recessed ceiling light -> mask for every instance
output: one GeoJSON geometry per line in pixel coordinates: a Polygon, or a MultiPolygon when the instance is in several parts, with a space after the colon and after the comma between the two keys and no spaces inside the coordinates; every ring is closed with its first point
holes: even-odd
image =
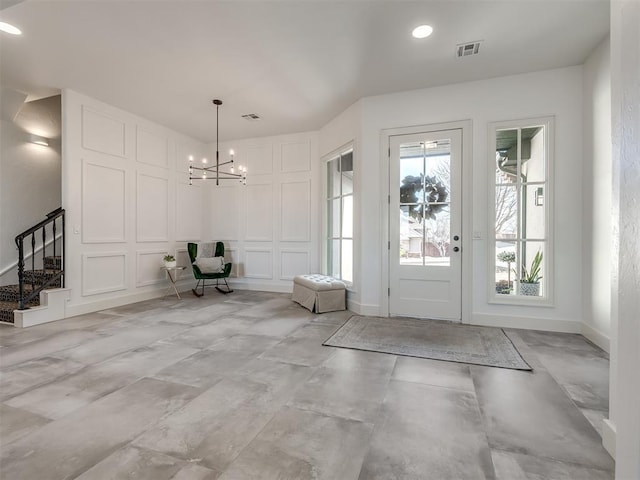
{"type": "Polygon", "coordinates": [[[415,38],[420,39],[425,38],[431,35],[433,31],[432,27],[428,25],[420,25],[415,28],[412,32],[412,36],[415,38]]]}
{"type": "Polygon", "coordinates": [[[22,34],[21,30],[14,26],[10,24],[4,22],[0,22],[0,31],[2,31],[9,34],[16,35],[20,35],[22,34]]]}

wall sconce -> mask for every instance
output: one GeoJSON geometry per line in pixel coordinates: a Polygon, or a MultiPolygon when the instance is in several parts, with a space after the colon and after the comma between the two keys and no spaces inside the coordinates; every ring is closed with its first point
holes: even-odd
{"type": "Polygon", "coordinates": [[[49,146],[49,141],[47,138],[37,135],[33,134],[29,134],[29,142],[32,143],[43,146],[49,146]]]}
{"type": "Polygon", "coordinates": [[[539,187],[535,189],[534,202],[536,206],[543,206],[544,204],[544,192],[543,187],[539,187]]]}

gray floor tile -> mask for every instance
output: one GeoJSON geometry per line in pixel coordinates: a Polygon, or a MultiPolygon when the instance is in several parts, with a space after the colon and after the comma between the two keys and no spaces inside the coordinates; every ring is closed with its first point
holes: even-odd
{"type": "Polygon", "coordinates": [[[279,342],[278,338],[260,335],[242,334],[238,334],[224,339],[208,348],[211,350],[222,351],[232,351],[241,352],[257,356],[275,345],[279,342]]]}
{"type": "Polygon", "coordinates": [[[356,478],[366,451],[366,445],[371,433],[372,425],[339,418],[329,417],[311,412],[292,409],[285,409],[279,412],[221,476],[221,480],[253,479],[258,480],[331,480],[356,478]]]}
{"type": "Polygon", "coordinates": [[[334,350],[334,354],[326,361],[321,366],[334,369],[353,371],[365,369],[366,370],[373,370],[384,376],[393,371],[395,365],[399,357],[395,355],[357,350],[344,348],[326,347],[334,350]]]}
{"type": "Polygon", "coordinates": [[[491,452],[496,474],[496,480],[613,480],[613,473],[610,471],[591,469],[576,465],[542,459],[526,455],[496,450],[491,452]]]}
{"type": "Polygon", "coordinates": [[[103,459],[119,446],[131,440],[169,413],[178,409],[197,395],[200,390],[162,381],[150,379],[142,379],[132,385],[99,400],[67,417],[50,423],[11,444],[2,453],[2,476],[7,479],[42,479],[53,480],[75,477],[103,459]]]}
{"type": "Polygon", "coordinates": [[[150,375],[198,351],[189,347],[161,344],[157,343],[150,346],[137,349],[120,355],[100,364],[88,367],[59,381],[31,390],[8,401],[8,405],[24,409],[51,419],[58,419],[92,402],[97,399],[129,384],[142,377],[150,375]]]}
{"type": "Polygon", "coordinates": [[[155,427],[138,438],[134,444],[184,459],[196,459],[202,464],[216,470],[222,470],[227,467],[247,444],[254,438],[273,416],[283,403],[282,397],[284,384],[279,388],[272,388],[266,385],[243,380],[237,381],[225,379],[205,392],[179,411],[166,418],[155,427]]]}
{"type": "Polygon", "coordinates": [[[492,448],[508,451],[518,452],[599,469],[613,469],[613,461],[602,446],[600,437],[587,420],[547,372],[528,372],[471,366],[471,372],[484,419],[488,438],[492,448]]]}
{"type": "Polygon", "coordinates": [[[88,341],[82,343],[82,344],[59,353],[58,355],[76,361],[87,364],[94,364],[115,356],[121,353],[153,343],[161,339],[166,338],[178,332],[181,328],[180,326],[158,322],[158,324],[151,327],[147,326],[133,326],[119,330],[117,333],[88,341]]]}
{"type": "Polygon", "coordinates": [[[262,354],[260,358],[275,360],[283,362],[309,366],[317,366],[327,360],[335,353],[335,349],[328,347],[322,346],[322,341],[314,338],[287,337],[277,344],[262,354]]]}
{"type": "Polygon", "coordinates": [[[393,379],[398,380],[450,388],[473,392],[474,388],[473,383],[468,365],[459,363],[439,361],[434,360],[399,356],[393,374],[393,379]]]}
{"type": "Polygon", "coordinates": [[[215,384],[225,376],[231,376],[256,356],[254,354],[245,352],[225,351],[202,350],[164,369],[153,375],[156,378],[192,386],[207,388],[215,384]]]}
{"type": "Polygon", "coordinates": [[[131,446],[128,446],[117,451],[78,477],[77,480],[174,480],[179,472],[197,474],[199,470],[199,479],[215,480],[219,474],[211,470],[198,466],[197,470],[192,469],[190,463],[163,454],[131,446]]]}
{"type": "Polygon", "coordinates": [[[85,367],[83,364],[71,360],[54,357],[43,357],[38,359],[25,362],[3,370],[0,375],[0,399],[3,400],[13,397],[27,390],[52,381],[58,378],[78,371],[85,367]]]}
{"type": "Polygon", "coordinates": [[[57,419],[53,421],[23,409],[0,403],[0,442],[3,446],[2,478],[12,480],[74,478],[171,478],[175,480],[251,479],[377,479],[433,479],[492,478],[493,470],[487,444],[491,446],[498,480],[598,480],[611,478],[613,462],[604,452],[597,431],[607,411],[608,355],[578,335],[506,329],[508,335],[535,372],[528,373],[320,346],[352,313],[345,311],[314,314],[291,301],[289,294],[237,290],[226,297],[209,288],[202,299],[186,293],[183,299],[157,299],[22,330],[0,325],[0,393],[6,401],[57,419]]]}
{"type": "Polygon", "coordinates": [[[494,473],[490,451],[482,427],[482,422],[475,396],[471,393],[452,389],[407,382],[391,381],[382,411],[382,418],[377,422],[370,449],[363,463],[360,480],[387,479],[420,480],[427,478],[438,479],[493,479],[494,473]]]}
{"type": "Polygon", "coordinates": [[[58,352],[99,339],[101,336],[93,331],[81,331],[59,332],[38,340],[24,344],[10,346],[0,349],[0,364],[2,368],[6,368],[12,365],[47,356],[51,356],[56,352],[58,352]]]}
{"type": "Polygon", "coordinates": [[[47,424],[51,420],[21,409],[14,408],[4,404],[0,404],[0,446],[3,450],[7,445],[47,424]]]}
{"type": "Polygon", "coordinates": [[[294,331],[308,323],[310,319],[308,315],[303,312],[294,312],[293,314],[289,314],[276,317],[272,317],[266,318],[256,323],[251,329],[250,333],[258,335],[264,335],[278,337],[284,337],[294,332],[294,331]]]}
{"type": "Polygon", "coordinates": [[[369,369],[358,369],[348,370],[321,367],[314,374],[296,393],[289,405],[300,409],[309,410],[327,415],[341,417],[368,423],[373,423],[378,415],[384,398],[391,373],[391,367],[385,374],[369,369]]]}
{"type": "Polygon", "coordinates": [[[255,320],[241,317],[235,317],[231,316],[217,319],[206,324],[185,329],[176,335],[166,339],[167,342],[183,344],[196,348],[209,348],[230,337],[248,331],[255,322],[255,320]]]}
{"type": "Polygon", "coordinates": [[[570,396],[579,407],[588,409],[608,411],[609,407],[608,397],[609,389],[609,362],[602,352],[596,352],[573,349],[563,349],[555,347],[540,347],[535,350],[538,356],[549,372],[559,384],[563,386],[570,396]]]}

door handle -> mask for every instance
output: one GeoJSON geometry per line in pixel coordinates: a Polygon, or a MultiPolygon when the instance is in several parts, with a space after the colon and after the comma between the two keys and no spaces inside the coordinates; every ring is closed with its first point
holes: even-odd
{"type": "Polygon", "coordinates": [[[460,250],[459,247],[455,246],[457,247],[453,247],[453,250],[454,252],[458,252],[460,250]]]}

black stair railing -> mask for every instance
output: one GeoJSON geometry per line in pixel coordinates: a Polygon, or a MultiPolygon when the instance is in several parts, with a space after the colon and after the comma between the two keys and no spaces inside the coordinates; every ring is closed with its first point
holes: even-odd
{"type": "Polygon", "coordinates": [[[65,209],[59,208],[46,215],[46,219],[15,237],[19,257],[18,261],[19,305],[18,309],[22,310],[28,308],[27,304],[43,290],[53,284],[64,286],[65,248],[65,209]],[[37,281],[35,274],[31,273],[29,281],[25,281],[25,243],[30,243],[31,249],[31,270],[35,273],[36,243],[36,236],[41,232],[42,242],[42,264],[43,270],[41,281],[37,281]],[[51,244],[53,248],[53,256],[57,267],[57,253],[56,248],[58,224],[60,224],[60,266],[47,273],[45,259],[47,255],[47,228],[50,228],[52,235],[51,244]],[[25,291],[25,284],[31,284],[31,290],[27,295],[25,291]]]}

